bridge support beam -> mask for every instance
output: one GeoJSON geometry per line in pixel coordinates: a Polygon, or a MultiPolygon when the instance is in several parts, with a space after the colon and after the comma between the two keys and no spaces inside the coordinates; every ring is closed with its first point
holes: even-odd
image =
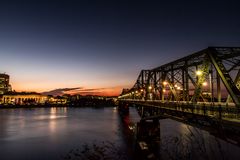
{"type": "Polygon", "coordinates": [[[236,86],[232,79],[228,73],[226,69],[222,63],[221,60],[220,61],[215,53],[214,55],[214,50],[212,54],[212,52],[209,52],[208,54],[213,64],[222,80],[225,86],[229,93],[236,105],[236,106],[240,107],[240,92],[238,88],[236,86]]]}
{"type": "Polygon", "coordinates": [[[220,77],[218,73],[217,76],[217,94],[218,102],[221,103],[221,88],[220,77]]]}

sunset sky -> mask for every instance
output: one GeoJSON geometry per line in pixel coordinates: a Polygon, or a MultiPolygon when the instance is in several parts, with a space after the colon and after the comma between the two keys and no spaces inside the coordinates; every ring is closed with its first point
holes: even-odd
{"type": "Polygon", "coordinates": [[[18,0],[16,1],[9,0],[0,2],[0,72],[5,72],[10,75],[10,82],[14,90],[19,91],[31,91],[44,92],[59,89],[68,93],[96,94],[101,95],[118,95],[122,89],[132,87],[141,69],[151,69],[205,48],[209,46],[240,46],[240,12],[239,8],[240,4],[238,0],[178,1],[180,0],[156,1],[149,0],[143,1],[135,1],[113,0],[109,1],[73,0],[18,0]]]}

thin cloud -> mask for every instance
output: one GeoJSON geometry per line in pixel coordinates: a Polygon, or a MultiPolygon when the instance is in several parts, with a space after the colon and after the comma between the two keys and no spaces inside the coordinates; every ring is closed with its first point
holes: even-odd
{"type": "Polygon", "coordinates": [[[67,92],[74,91],[80,89],[81,89],[81,87],[78,87],[74,88],[63,88],[55,89],[50,91],[42,92],[43,95],[53,95],[54,96],[66,94],[67,92]]]}
{"type": "Polygon", "coordinates": [[[106,89],[107,88],[87,88],[85,89],[81,88],[75,91],[86,92],[99,91],[106,89]]]}
{"type": "Polygon", "coordinates": [[[116,87],[102,88],[85,88],[81,87],[71,88],[61,88],[45,92],[42,92],[42,94],[47,95],[51,95],[55,96],[59,95],[68,94],[75,95],[73,94],[88,95],[107,96],[118,96],[120,93],[122,89],[122,87],[118,87],[120,86],[116,87]]]}
{"type": "Polygon", "coordinates": [[[87,95],[91,95],[106,96],[116,96],[120,94],[120,91],[123,89],[120,87],[110,87],[108,88],[81,88],[76,90],[72,90],[67,92],[69,94],[74,94],[87,95]]]}

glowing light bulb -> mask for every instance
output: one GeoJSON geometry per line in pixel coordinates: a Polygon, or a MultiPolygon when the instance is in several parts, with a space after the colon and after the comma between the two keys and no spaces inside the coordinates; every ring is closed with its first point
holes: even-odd
{"type": "Polygon", "coordinates": [[[169,82],[165,81],[164,80],[163,85],[167,85],[168,83],[169,82]]]}
{"type": "Polygon", "coordinates": [[[207,86],[207,82],[203,82],[202,84],[203,86],[207,86]]]}
{"type": "Polygon", "coordinates": [[[197,70],[196,73],[197,76],[201,76],[202,75],[202,71],[201,70],[197,70]]]}

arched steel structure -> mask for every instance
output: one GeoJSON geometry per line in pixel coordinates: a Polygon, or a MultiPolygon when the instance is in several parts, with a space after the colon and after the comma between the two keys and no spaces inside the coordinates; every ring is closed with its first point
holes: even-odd
{"type": "Polygon", "coordinates": [[[164,65],[148,70],[142,70],[139,75],[134,86],[130,89],[122,93],[118,98],[127,100],[157,101],[164,102],[189,103],[193,104],[200,103],[212,103],[226,105],[231,104],[240,108],[240,47],[209,47],[205,49],[164,65]]]}

